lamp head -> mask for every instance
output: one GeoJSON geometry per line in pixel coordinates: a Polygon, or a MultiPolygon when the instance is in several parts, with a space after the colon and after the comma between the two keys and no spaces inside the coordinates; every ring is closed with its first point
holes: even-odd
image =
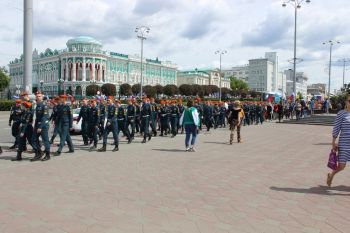
{"type": "Polygon", "coordinates": [[[306,0],[306,3],[309,3],[307,4],[311,3],[311,0],[306,0]]]}
{"type": "Polygon", "coordinates": [[[282,7],[286,7],[286,3],[284,3],[283,2],[282,7]]]}

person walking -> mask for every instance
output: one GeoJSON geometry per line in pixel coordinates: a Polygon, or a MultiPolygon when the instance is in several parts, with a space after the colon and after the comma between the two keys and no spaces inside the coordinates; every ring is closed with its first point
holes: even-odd
{"type": "Polygon", "coordinates": [[[327,175],[327,185],[330,187],[332,183],[334,176],[345,168],[347,162],[350,161],[350,146],[349,142],[350,138],[350,94],[347,94],[345,99],[346,101],[345,105],[345,109],[338,112],[334,125],[332,135],[333,136],[332,143],[332,151],[338,151],[338,168],[327,175]],[[336,143],[336,139],[340,133],[338,145],[336,143]]]}
{"type": "Polygon", "coordinates": [[[90,148],[89,150],[90,152],[95,150],[97,149],[97,145],[98,139],[97,137],[99,128],[100,118],[100,112],[99,108],[96,103],[96,101],[97,100],[93,99],[91,100],[90,101],[91,106],[89,109],[88,128],[90,144],[90,148]]]}
{"type": "Polygon", "coordinates": [[[234,102],[234,106],[230,111],[228,116],[228,120],[230,127],[230,144],[232,145],[234,137],[234,131],[237,127],[237,140],[239,144],[241,141],[241,137],[240,133],[241,125],[242,114],[241,113],[242,111],[240,101],[236,101],[234,102]]]}
{"type": "Polygon", "coordinates": [[[88,99],[84,98],[82,101],[82,105],[80,108],[79,117],[78,115],[77,124],[82,118],[81,127],[82,136],[84,143],[85,146],[89,145],[89,129],[88,131],[89,123],[89,114],[90,108],[88,104],[88,99]]]}
{"type": "Polygon", "coordinates": [[[180,125],[184,125],[186,134],[185,141],[186,152],[194,152],[194,146],[196,141],[197,133],[197,128],[199,127],[200,123],[199,115],[196,107],[193,106],[193,104],[192,100],[188,100],[187,105],[187,107],[182,114],[180,120],[180,125]],[[191,145],[190,144],[190,138],[192,134],[191,145]]]}
{"type": "Polygon", "coordinates": [[[16,149],[14,148],[18,147],[19,143],[20,127],[22,115],[23,114],[21,106],[22,101],[19,99],[18,98],[15,102],[15,105],[11,107],[10,114],[9,122],[9,126],[11,126],[12,135],[15,139],[14,145],[9,148],[10,149],[16,149]],[[13,122],[12,127],[11,124],[12,120],[13,122]]]}

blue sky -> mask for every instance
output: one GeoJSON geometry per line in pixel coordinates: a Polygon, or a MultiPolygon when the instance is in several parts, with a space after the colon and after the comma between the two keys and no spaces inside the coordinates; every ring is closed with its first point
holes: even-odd
{"type": "MultiPolygon", "coordinates": [[[[282,69],[292,68],[292,64],[287,61],[293,57],[293,44],[294,12],[292,7],[281,8],[281,0],[144,0],[34,0],[34,20],[33,47],[41,51],[50,48],[64,49],[67,40],[75,36],[84,35],[92,36],[99,40],[103,43],[106,50],[130,54],[139,54],[140,44],[134,32],[136,25],[148,25],[151,29],[148,39],[145,43],[144,55],[151,58],[158,57],[163,60],[169,60],[175,63],[182,69],[219,66],[219,58],[213,53],[218,49],[224,49],[229,52],[223,56],[223,67],[227,68],[247,63],[249,59],[263,57],[265,51],[278,51],[280,59],[280,65],[282,69]]],[[[297,56],[305,61],[297,65],[297,71],[304,71],[309,77],[309,83],[321,82],[328,83],[327,67],[329,56],[329,48],[321,43],[330,39],[339,39],[342,43],[334,47],[333,59],[350,58],[350,29],[347,25],[350,2],[345,0],[312,0],[310,5],[303,4],[298,13],[298,43],[297,56]]],[[[23,0],[0,0],[0,14],[2,18],[0,25],[0,66],[4,65],[22,53],[23,0]]],[[[331,89],[338,88],[342,85],[342,67],[335,64],[332,68],[332,82],[331,89]]],[[[347,73],[346,82],[350,82],[350,69],[347,73]]]]}

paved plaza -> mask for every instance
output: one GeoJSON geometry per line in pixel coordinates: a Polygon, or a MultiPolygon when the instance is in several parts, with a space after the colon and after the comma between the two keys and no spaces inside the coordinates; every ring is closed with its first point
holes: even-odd
{"type": "MultiPolygon", "coordinates": [[[[112,146],[108,146],[106,153],[90,152],[84,146],[80,136],[74,136],[76,153],[53,158],[47,162],[10,162],[10,158],[15,156],[15,152],[6,150],[12,141],[5,113],[0,113],[1,145],[5,146],[5,152],[0,157],[0,233],[7,233],[134,233],[179,233],[278,232],[333,232],[349,232],[350,226],[350,174],[348,169],[336,176],[332,188],[326,188],[325,183],[327,170],[326,166],[331,140],[331,127],[268,123],[262,126],[243,127],[242,132],[243,143],[228,145],[229,133],[227,129],[219,129],[201,133],[198,139],[197,152],[184,152],[184,135],[180,135],[173,139],[169,137],[156,137],[146,144],[141,144],[141,138],[137,138],[131,145],[127,145],[124,137],[120,146],[120,152],[111,153],[112,146]]],[[[25,153],[26,158],[34,155],[25,153]]]]}

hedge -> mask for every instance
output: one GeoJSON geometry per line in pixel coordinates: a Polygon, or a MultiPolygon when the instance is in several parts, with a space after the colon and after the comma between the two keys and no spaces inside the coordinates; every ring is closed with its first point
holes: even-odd
{"type": "Polygon", "coordinates": [[[14,105],[14,101],[12,100],[0,100],[0,111],[10,111],[11,107],[14,105]]]}

